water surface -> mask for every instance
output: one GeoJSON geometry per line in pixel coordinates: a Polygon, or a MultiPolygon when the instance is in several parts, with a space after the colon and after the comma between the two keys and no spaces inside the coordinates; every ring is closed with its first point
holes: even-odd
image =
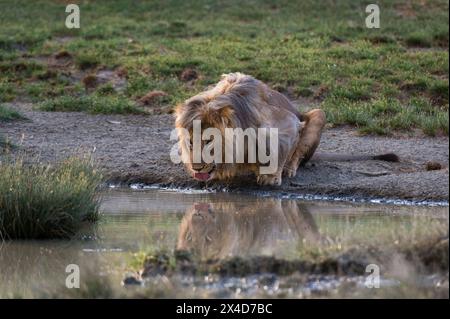
{"type": "MultiPolygon", "coordinates": [[[[70,264],[79,265],[81,282],[90,275],[109,279],[117,290],[128,289],[120,285],[126,273],[137,270],[132,267],[135,254],[164,250],[170,252],[176,249],[188,249],[201,259],[219,259],[234,256],[274,256],[281,259],[303,259],[306,252],[320,252],[322,246],[338,251],[348,247],[399,242],[417,241],[438,235],[448,236],[448,207],[423,207],[391,205],[359,204],[289,200],[225,193],[187,193],[158,190],[111,189],[105,192],[101,210],[104,216],[96,226],[84,228],[75,239],[68,241],[5,241],[0,248],[0,297],[29,297],[57,295],[66,289],[66,267],[70,264]]],[[[268,273],[261,276],[249,276],[245,278],[192,278],[180,277],[176,280],[196,296],[201,292],[213,292],[213,296],[238,297],[245,291],[249,297],[259,289],[268,292],[285,287],[287,297],[301,297],[305,290],[323,289],[330,290],[341,284],[343,279],[334,277],[311,277],[309,281],[277,278],[268,273]],[[271,284],[262,285],[261,280],[271,284]]],[[[398,285],[398,281],[385,279],[384,285],[398,285]]],[[[440,275],[439,280],[429,281],[428,286],[439,285],[442,280],[440,275]]],[[[345,281],[357,281],[361,282],[361,278],[346,278],[345,281]]],[[[150,281],[147,285],[157,284],[150,281]]]]}

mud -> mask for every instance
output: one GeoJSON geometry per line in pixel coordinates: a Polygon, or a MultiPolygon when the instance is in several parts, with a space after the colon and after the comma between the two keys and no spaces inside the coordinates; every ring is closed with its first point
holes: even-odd
{"type": "Polygon", "coordinates": [[[173,255],[163,252],[148,256],[145,260],[141,274],[143,278],[159,275],[172,275],[178,273],[193,275],[199,275],[218,274],[222,276],[244,276],[267,273],[285,276],[297,273],[303,274],[342,275],[349,276],[364,275],[366,271],[366,266],[370,264],[384,265],[387,270],[391,261],[394,257],[406,263],[414,263],[416,270],[423,274],[443,273],[448,272],[448,251],[449,245],[448,238],[437,238],[418,244],[400,247],[396,250],[390,249],[383,250],[378,247],[353,248],[341,253],[319,260],[312,261],[296,259],[292,260],[279,259],[272,256],[264,256],[244,257],[236,256],[223,259],[198,260],[189,251],[175,251],[173,255]]]}
{"type": "Polygon", "coordinates": [[[448,173],[449,153],[449,137],[431,137],[399,135],[394,137],[360,136],[353,128],[328,128],[324,133],[318,152],[332,153],[367,154],[394,152],[400,156],[400,163],[391,163],[379,161],[363,161],[355,163],[340,162],[314,161],[298,171],[297,176],[289,180],[285,179],[282,186],[277,188],[266,187],[262,188],[257,186],[254,178],[245,178],[239,181],[227,184],[210,183],[206,184],[192,180],[185,172],[182,166],[172,164],[169,153],[175,142],[168,140],[174,123],[172,115],[153,115],[149,116],[123,115],[92,115],[81,113],[42,112],[33,110],[31,104],[17,103],[11,106],[19,110],[30,120],[8,123],[0,123],[0,133],[19,147],[14,152],[14,156],[25,156],[31,161],[54,162],[81,152],[91,152],[111,183],[137,183],[156,184],[174,187],[245,189],[246,190],[270,190],[278,193],[311,194],[339,197],[348,196],[359,198],[377,198],[444,201],[448,201],[449,193],[449,177],[448,173]],[[434,170],[427,170],[428,162],[438,163],[442,169],[434,170]]]}

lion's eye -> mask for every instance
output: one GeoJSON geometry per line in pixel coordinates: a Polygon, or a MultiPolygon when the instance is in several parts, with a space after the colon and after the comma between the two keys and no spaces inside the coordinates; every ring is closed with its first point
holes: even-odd
{"type": "Polygon", "coordinates": [[[186,238],[190,243],[192,241],[192,237],[191,233],[188,233],[186,237],[186,238]]]}

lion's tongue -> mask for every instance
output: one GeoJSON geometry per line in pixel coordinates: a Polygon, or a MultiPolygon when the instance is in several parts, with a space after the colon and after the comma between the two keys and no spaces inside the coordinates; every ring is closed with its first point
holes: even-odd
{"type": "Polygon", "coordinates": [[[210,176],[209,173],[194,173],[194,178],[199,180],[204,181],[208,180],[210,176]]]}

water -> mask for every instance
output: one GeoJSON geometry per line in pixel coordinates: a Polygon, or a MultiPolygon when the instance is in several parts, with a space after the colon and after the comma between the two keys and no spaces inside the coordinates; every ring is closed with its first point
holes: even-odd
{"type": "MultiPolygon", "coordinates": [[[[279,199],[239,194],[199,192],[181,192],[158,190],[111,189],[104,193],[104,201],[101,208],[103,216],[99,224],[84,228],[77,237],[69,241],[5,241],[0,248],[0,297],[35,297],[68,296],[75,291],[66,289],[67,266],[73,264],[80,267],[80,285],[93,278],[99,278],[110,285],[112,292],[102,292],[106,297],[146,291],[153,287],[162,288],[170,296],[182,291],[193,296],[238,297],[265,296],[294,297],[308,297],[314,292],[331,292],[340,287],[361,287],[365,278],[360,276],[346,277],[313,275],[307,276],[296,274],[286,277],[273,274],[250,275],[243,277],[222,277],[213,274],[201,277],[176,274],[170,278],[158,276],[146,279],[143,284],[144,288],[128,288],[121,285],[126,274],[135,274],[140,265],[135,263],[144,252],[166,251],[170,252],[176,249],[189,249],[200,259],[221,259],[233,256],[272,256],[285,260],[307,259],[310,254],[320,254],[324,249],[336,254],[348,248],[399,243],[419,242],[434,236],[448,236],[448,207],[437,207],[338,203],[279,199]]],[[[437,286],[448,285],[448,274],[427,274],[419,276],[414,266],[392,257],[393,263],[386,268],[390,276],[382,276],[382,287],[401,287],[404,280],[411,284],[410,276],[414,275],[413,286],[431,288],[431,295],[437,286]]],[[[408,290],[405,296],[416,297],[414,290],[408,290]]],[[[93,296],[91,292],[81,296],[93,296]]]]}

